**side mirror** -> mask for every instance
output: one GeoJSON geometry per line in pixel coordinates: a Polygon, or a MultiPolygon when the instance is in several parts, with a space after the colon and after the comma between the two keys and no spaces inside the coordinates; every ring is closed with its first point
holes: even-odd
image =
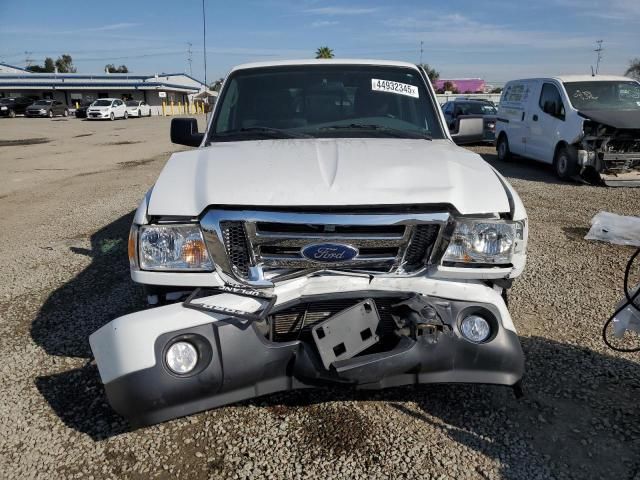
{"type": "Polygon", "coordinates": [[[197,147],[201,144],[204,137],[204,133],[199,133],[198,130],[197,120],[194,118],[174,118],[171,123],[170,136],[172,143],[189,146],[197,147]]]}

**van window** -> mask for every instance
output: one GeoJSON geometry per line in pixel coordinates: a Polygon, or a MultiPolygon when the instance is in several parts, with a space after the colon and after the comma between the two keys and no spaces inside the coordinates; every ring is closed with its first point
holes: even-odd
{"type": "Polygon", "coordinates": [[[548,83],[544,83],[542,89],[539,101],[540,108],[546,113],[554,117],[564,120],[565,116],[565,109],[559,91],[555,85],[548,83]]]}

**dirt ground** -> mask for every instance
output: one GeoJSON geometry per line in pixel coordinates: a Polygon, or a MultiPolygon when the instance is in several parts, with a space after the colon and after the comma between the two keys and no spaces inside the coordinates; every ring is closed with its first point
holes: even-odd
{"type": "Polygon", "coordinates": [[[520,194],[530,216],[530,243],[527,270],[509,294],[510,306],[526,356],[526,397],[517,401],[509,389],[489,386],[437,385],[366,393],[335,389],[272,395],[135,431],[109,408],[88,346],[87,335],[117,316],[143,308],[141,292],[130,280],[126,255],[126,238],[136,204],[152,184],[171,153],[184,148],[169,143],[169,119],[157,117],[110,122],[93,122],[74,119],[0,119],[0,415],[0,478],[509,478],[640,479],[640,354],[617,354],[605,349],[599,331],[622,294],[622,273],[632,249],[582,240],[593,215],[601,210],[628,215],[640,214],[640,189],[617,189],[558,182],[549,168],[529,161],[498,162],[491,147],[471,147],[504,174],[520,194]]]}

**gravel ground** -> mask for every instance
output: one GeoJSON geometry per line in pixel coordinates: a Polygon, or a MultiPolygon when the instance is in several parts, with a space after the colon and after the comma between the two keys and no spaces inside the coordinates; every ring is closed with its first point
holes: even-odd
{"type": "Polygon", "coordinates": [[[509,164],[497,162],[490,147],[474,147],[512,182],[529,210],[531,226],[528,270],[510,292],[510,307],[527,357],[526,396],[517,401],[509,389],[485,386],[424,386],[363,393],[341,390],[293,392],[254,400],[135,431],[109,409],[95,368],[91,362],[87,335],[116,316],[142,308],[140,291],[129,281],[125,240],[135,204],[153,182],[174,147],[168,143],[168,119],[153,118],[103,123],[19,119],[0,121],[0,235],[3,247],[0,251],[0,477],[7,478],[371,478],[558,478],[640,479],[639,354],[618,355],[604,348],[599,329],[621,296],[622,271],[631,249],[582,240],[592,216],[601,210],[638,215],[640,190],[606,188],[556,182],[550,169],[524,160],[509,164]],[[27,140],[47,137],[48,143],[27,140]]]}

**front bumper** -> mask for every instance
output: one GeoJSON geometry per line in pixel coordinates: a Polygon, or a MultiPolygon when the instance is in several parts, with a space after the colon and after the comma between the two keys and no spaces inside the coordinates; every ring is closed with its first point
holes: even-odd
{"type": "Polygon", "coordinates": [[[27,110],[25,113],[25,116],[30,117],[44,117],[48,116],[48,111],[43,113],[44,112],[38,111],[31,111],[27,110]]]}
{"type": "MultiPolygon", "coordinates": [[[[430,284],[447,284],[448,291],[458,291],[464,299],[457,300],[429,295],[430,301],[439,302],[449,309],[450,332],[439,336],[435,342],[420,338],[401,337],[393,349],[356,356],[326,370],[313,343],[298,340],[270,342],[255,324],[233,317],[188,309],[179,304],[147,310],[116,319],[93,334],[90,341],[110,404],[134,425],[148,425],[246,399],[281,391],[338,384],[363,389],[379,389],[401,385],[431,383],[480,383],[512,386],[520,381],[524,370],[524,359],[520,344],[504,302],[496,291],[484,285],[464,282],[435,282],[425,279],[422,285],[427,290],[430,284]],[[457,327],[460,311],[479,306],[491,311],[497,320],[493,337],[484,344],[473,344],[462,337],[457,327]],[[190,376],[178,376],[171,373],[164,363],[164,350],[178,338],[197,344],[203,364],[190,376]]],[[[302,299],[307,302],[341,296],[357,298],[395,295],[403,292],[377,289],[367,282],[355,290],[349,278],[343,290],[338,289],[341,279],[333,278],[333,293],[320,293],[327,279],[302,280],[297,287],[283,285],[282,303],[276,304],[275,311],[302,299]]],[[[251,298],[229,304],[242,311],[250,308],[251,298]]]]}
{"type": "Polygon", "coordinates": [[[110,117],[110,112],[102,112],[90,111],[86,113],[86,118],[91,119],[109,119],[110,117]]]}

